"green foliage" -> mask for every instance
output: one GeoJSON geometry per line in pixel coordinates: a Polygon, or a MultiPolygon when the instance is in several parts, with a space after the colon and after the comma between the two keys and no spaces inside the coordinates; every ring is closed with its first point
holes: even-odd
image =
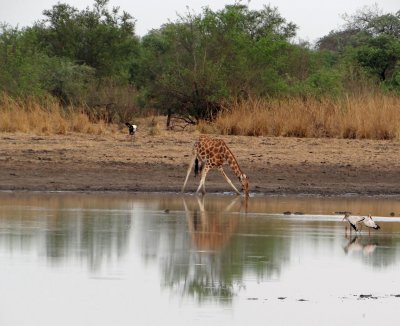
{"type": "Polygon", "coordinates": [[[3,25],[0,32],[0,89],[9,94],[15,96],[24,96],[28,95],[35,96],[41,96],[44,92],[41,82],[43,75],[43,66],[48,58],[44,55],[31,50],[26,47],[26,41],[23,32],[9,26],[3,25]]]}
{"type": "Polygon", "coordinates": [[[313,74],[307,79],[306,84],[312,95],[318,96],[322,96],[328,94],[333,97],[336,97],[343,93],[342,84],[342,74],[336,69],[322,68],[313,74]]]}
{"type": "Polygon", "coordinates": [[[327,36],[320,39],[317,45],[320,50],[325,49],[336,52],[341,56],[341,60],[352,70],[362,67],[361,68],[365,74],[385,88],[394,90],[398,89],[398,75],[400,60],[400,10],[395,14],[382,14],[377,7],[362,9],[352,16],[347,15],[343,16],[346,21],[345,29],[341,31],[333,31],[327,36]]]}
{"type": "Polygon", "coordinates": [[[43,80],[43,86],[50,94],[58,98],[64,104],[80,104],[84,103],[87,96],[87,90],[93,79],[94,73],[94,69],[85,65],[78,65],[65,58],[53,57],[46,61],[44,68],[48,72],[43,80]]]}
{"type": "Polygon", "coordinates": [[[0,37],[0,69],[2,72],[0,75],[0,89],[5,92],[13,96],[20,97],[25,97],[29,96],[40,97],[51,94],[57,97],[64,103],[82,102],[85,86],[91,80],[93,73],[92,69],[86,66],[75,64],[67,58],[51,57],[40,51],[32,45],[32,34],[26,31],[21,31],[3,25],[0,37]]]}
{"type": "Polygon", "coordinates": [[[288,40],[295,35],[296,26],[285,21],[274,8],[266,7],[259,11],[251,11],[246,5],[236,4],[215,12],[206,7],[199,15],[188,13],[176,22],[164,25],[161,29],[153,31],[143,38],[141,56],[131,67],[131,79],[147,97],[148,101],[165,112],[178,114],[185,117],[189,122],[196,123],[201,119],[212,120],[223,102],[234,100],[241,94],[249,94],[267,95],[279,93],[285,89],[285,61],[292,46],[288,40]]]}
{"type": "Polygon", "coordinates": [[[400,58],[400,39],[398,40],[388,35],[379,35],[370,39],[361,46],[356,49],[355,54],[355,58],[359,64],[363,67],[373,76],[377,76],[382,81],[389,80],[392,78],[394,70],[400,58]]]}
{"type": "Polygon", "coordinates": [[[97,92],[93,85],[98,85],[101,92],[102,80],[115,80],[114,84],[120,84],[124,90],[128,83],[129,68],[133,58],[139,47],[138,39],[134,34],[134,23],[131,16],[125,12],[119,14],[119,8],[107,9],[108,0],[95,0],[93,7],[80,11],[66,4],[59,3],[43,13],[46,18],[31,27],[21,30],[4,25],[0,31],[0,89],[14,96],[41,96],[50,94],[56,97],[64,104],[88,103],[88,89],[97,92]]]}
{"type": "Polygon", "coordinates": [[[127,79],[127,73],[131,58],[138,50],[138,40],[134,33],[134,23],[131,16],[124,11],[120,16],[118,7],[109,11],[106,6],[109,0],[95,0],[93,8],[80,11],[67,4],[59,3],[50,10],[42,12],[47,18],[34,25],[32,29],[38,35],[39,45],[42,50],[50,56],[65,57],[77,63],[94,68],[97,77],[113,77],[127,79]]]}

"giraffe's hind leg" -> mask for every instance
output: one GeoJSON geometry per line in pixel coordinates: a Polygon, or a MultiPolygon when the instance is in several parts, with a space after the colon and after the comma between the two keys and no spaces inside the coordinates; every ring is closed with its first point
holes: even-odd
{"type": "Polygon", "coordinates": [[[224,177],[229,184],[239,196],[240,194],[240,193],[234,185],[229,178],[225,173],[222,167],[221,166],[217,168],[224,177]]]}
{"type": "Polygon", "coordinates": [[[201,173],[201,179],[198,188],[196,192],[199,192],[201,189],[201,191],[204,196],[205,192],[205,182],[206,176],[210,168],[207,164],[203,164],[203,167],[201,173]]]}
{"type": "Polygon", "coordinates": [[[189,164],[188,171],[187,169],[187,174],[183,185],[182,188],[181,192],[184,192],[184,190],[186,186],[191,170],[195,162],[196,158],[196,154],[195,152],[189,164]]]}

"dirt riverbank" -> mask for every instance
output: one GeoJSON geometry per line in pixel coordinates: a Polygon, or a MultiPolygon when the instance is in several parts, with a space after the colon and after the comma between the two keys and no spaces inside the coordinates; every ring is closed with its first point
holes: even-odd
{"type": "MultiPolygon", "coordinates": [[[[74,134],[41,136],[22,134],[0,134],[0,190],[57,191],[128,191],[151,192],[158,191],[179,192],[184,181],[193,143],[198,137],[198,133],[190,132],[164,131],[157,135],[151,135],[144,131],[138,132],[133,142],[124,129],[119,132],[105,135],[96,135],[74,134]]],[[[348,194],[373,195],[400,195],[400,142],[395,141],[320,139],[222,136],[235,155],[243,171],[249,176],[251,193],[288,194],[342,195],[348,194]]],[[[207,192],[231,191],[230,187],[218,172],[209,172],[206,182],[207,192]]],[[[195,191],[200,180],[191,176],[187,186],[187,191],[195,191]]],[[[237,179],[229,173],[235,184],[239,186],[237,179]]],[[[224,170],[231,172],[228,166],[224,170]]]]}

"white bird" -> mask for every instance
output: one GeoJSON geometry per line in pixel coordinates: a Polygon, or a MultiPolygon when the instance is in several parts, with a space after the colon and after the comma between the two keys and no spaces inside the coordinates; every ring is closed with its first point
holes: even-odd
{"type": "MultiPolygon", "coordinates": [[[[351,228],[353,228],[356,232],[358,231],[357,224],[358,223],[364,220],[364,217],[358,216],[351,216],[350,213],[346,212],[344,217],[343,220],[343,221],[347,220],[351,227],[350,230],[350,235],[351,233],[351,228]]],[[[347,232],[347,226],[346,228],[346,234],[347,232]]]]}
{"type": "Polygon", "coordinates": [[[369,233],[370,236],[370,232],[371,228],[372,228],[376,230],[380,229],[380,226],[375,223],[372,218],[371,215],[369,215],[362,220],[364,225],[368,227],[369,233]]]}

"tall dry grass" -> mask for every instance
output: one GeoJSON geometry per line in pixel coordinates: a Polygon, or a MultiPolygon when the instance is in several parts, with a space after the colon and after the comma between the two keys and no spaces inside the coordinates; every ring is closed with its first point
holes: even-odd
{"type": "Polygon", "coordinates": [[[234,105],[220,113],[215,122],[214,127],[219,133],[226,134],[260,136],[328,137],[341,138],[400,139],[400,97],[374,93],[348,97],[336,100],[332,99],[322,99],[324,100],[294,98],[282,100],[251,99],[234,105]]]}
{"type": "Polygon", "coordinates": [[[68,132],[75,132],[93,134],[101,134],[106,131],[107,125],[102,121],[94,123],[90,121],[87,115],[78,110],[71,108],[62,108],[56,100],[49,99],[40,103],[35,100],[17,100],[10,97],[5,94],[0,94],[0,132],[13,132],[32,133],[41,135],[46,134],[65,134],[68,132]]]}
{"type": "MultiPolygon", "coordinates": [[[[299,98],[283,99],[251,99],[235,104],[221,112],[212,124],[201,123],[198,128],[201,132],[240,135],[259,136],[314,137],[386,139],[400,139],[400,98],[395,96],[373,93],[337,99],[303,99],[299,98]]],[[[0,132],[18,132],[40,134],[65,134],[69,132],[74,132],[92,134],[103,134],[109,131],[114,132],[116,127],[101,120],[97,122],[91,121],[83,109],[61,107],[57,101],[50,99],[40,102],[33,100],[16,100],[4,94],[0,94],[0,132]]],[[[147,129],[149,135],[157,135],[163,132],[160,122],[153,117],[143,120],[141,125],[147,129]]]]}

